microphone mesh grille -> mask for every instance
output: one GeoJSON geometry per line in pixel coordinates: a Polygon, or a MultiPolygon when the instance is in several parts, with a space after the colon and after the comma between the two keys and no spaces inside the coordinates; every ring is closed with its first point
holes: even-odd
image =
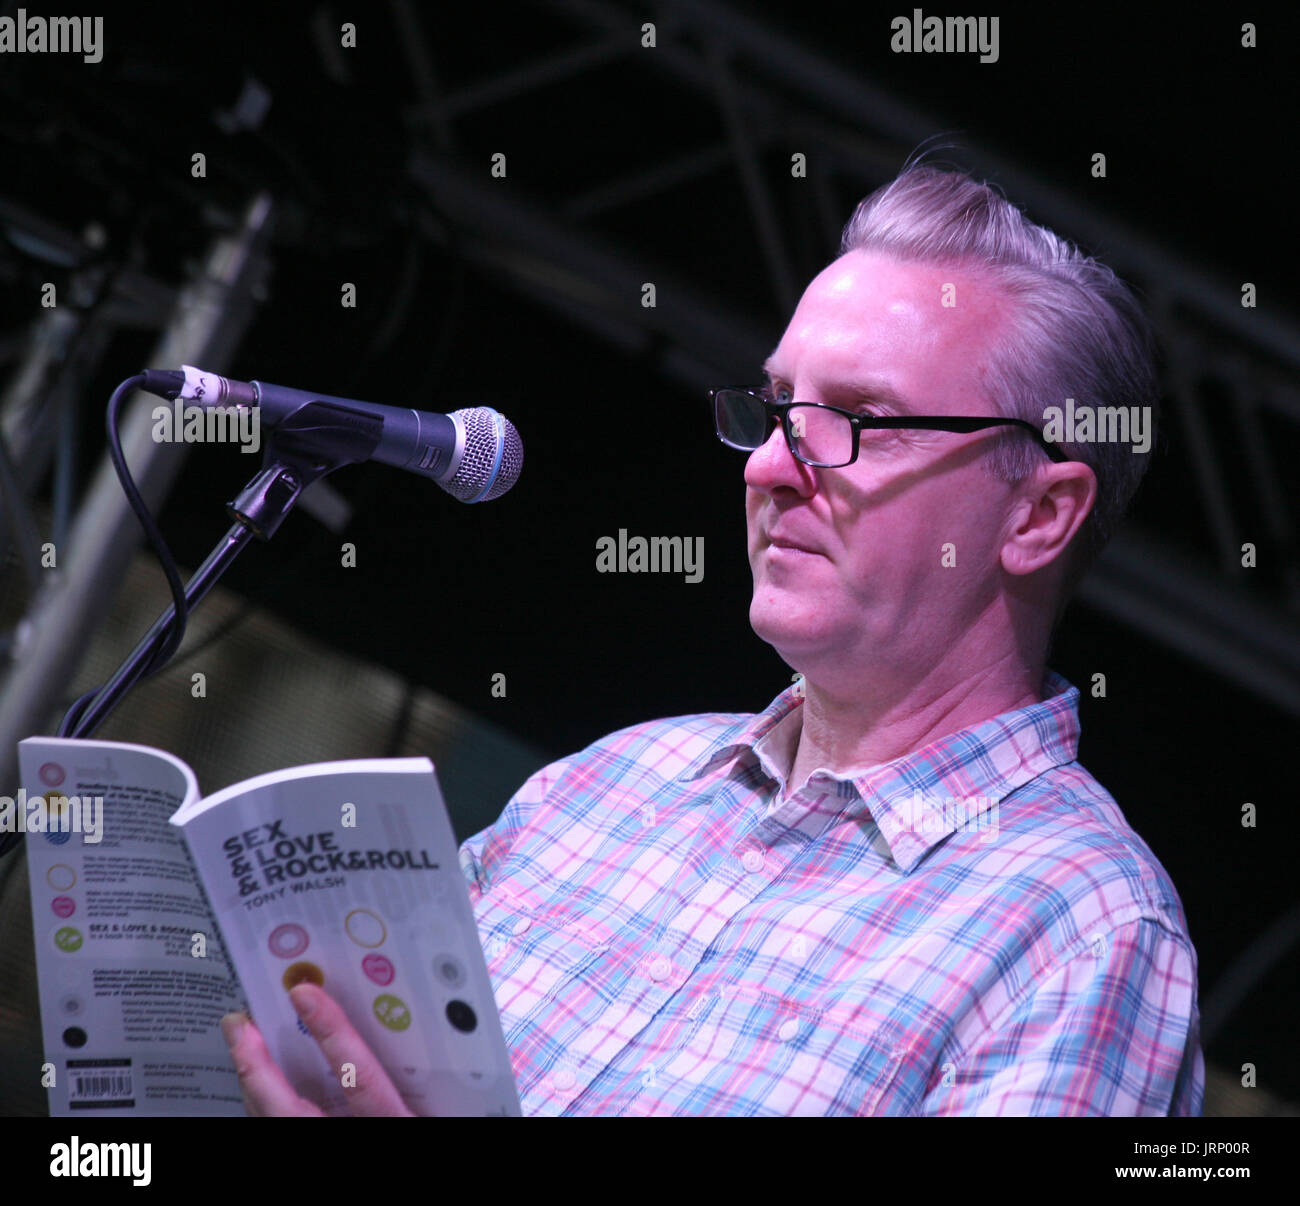
{"type": "Polygon", "coordinates": [[[491,479],[498,452],[497,421],[501,423],[503,431],[503,444],[496,478],[491,488],[480,502],[498,498],[514,486],[521,472],[523,460],[522,441],[513,424],[491,408],[477,407],[458,410],[453,414],[465,427],[465,440],[461,463],[450,482],[440,483],[446,491],[465,503],[477,498],[491,479]]]}

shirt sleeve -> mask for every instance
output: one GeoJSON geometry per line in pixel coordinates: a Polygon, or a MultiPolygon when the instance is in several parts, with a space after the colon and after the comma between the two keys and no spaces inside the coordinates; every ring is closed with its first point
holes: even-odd
{"type": "Polygon", "coordinates": [[[530,777],[511,798],[496,821],[465,840],[459,848],[459,861],[467,882],[471,904],[477,905],[483,893],[488,890],[499,868],[507,858],[519,835],[527,826],[538,809],[568,768],[568,760],[560,760],[547,765],[530,777]]]}
{"type": "Polygon", "coordinates": [[[1187,939],[1146,918],[1088,936],[1086,949],[1053,970],[955,1062],[945,1063],[920,1107],[923,1114],[1094,1116],[1200,1115],[1204,1088],[1204,1064],[1199,1039],[1195,958],[1187,939]]]}

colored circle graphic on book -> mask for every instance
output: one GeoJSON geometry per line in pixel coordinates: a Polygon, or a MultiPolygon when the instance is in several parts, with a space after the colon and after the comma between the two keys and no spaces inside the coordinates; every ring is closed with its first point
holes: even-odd
{"type": "Polygon", "coordinates": [[[43,835],[48,843],[59,846],[66,844],[71,839],[71,832],[69,828],[69,799],[61,794],[52,793],[45,797],[38,797],[34,802],[39,804],[45,828],[43,835]]]}
{"type": "Polygon", "coordinates": [[[75,901],[70,897],[61,895],[51,900],[51,908],[56,915],[61,918],[66,918],[72,915],[75,911],[75,901]]]}
{"type": "Polygon", "coordinates": [[[66,772],[62,766],[53,762],[46,762],[39,767],[38,775],[43,785],[50,787],[58,787],[63,783],[66,777],[66,772]]]}
{"type": "Polygon", "coordinates": [[[395,968],[391,961],[383,955],[372,953],[365,956],[362,961],[362,968],[367,977],[380,986],[387,986],[395,979],[395,968]]]}
{"type": "Polygon", "coordinates": [[[269,936],[268,945],[272,953],[278,957],[288,959],[296,958],[306,950],[309,944],[309,935],[305,928],[295,923],[285,923],[275,928],[269,936]]]}
{"type": "Polygon", "coordinates": [[[72,888],[77,882],[77,876],[74,869],[66,864],[53,864],[48,869],[46,875],[48,884],[57,891],[66,891],[72,888]]]}
{"type": "Polygon", "coordinates": [[[286,970],[282,978],[283,987],[287,990],[301,983],[311,983],[323,988],[325,980],[324,972],[315,964],[304,961],[292,964],[286,970]]]}
{"type": "Polygon", "coordinates": [[[443,982],[452,987],[460,986],[465,981],[465,972],[459,960],[451,954],[441,954],[434,959],[433,966],[436,973],[443,982]]]}
{"type": "Polygon", "coordinates": [[[363,947],[372,948],[382,945],[386,939],[386,928],[381,918],[368,909],[358,908],[350,912],[345,919],[345,929],[348,935],[354,942],[363,947]]]}
{"type": "Polygon", "coordinates": [[[373,1001],[373,1011],[376,1018],[387,1028],[394,1031],[405,1031],[411,1025],[411,1017],[409,1009],[401,999],[391,994],[382,994],[373,1001]]]}
{"type": "Polygon", "coordinates": [[[54,935],[54,944],[61,951],[68,953],[77,951],[83,945],[83,936],[77,928],[68,926],[59,928],[54,935]]]}

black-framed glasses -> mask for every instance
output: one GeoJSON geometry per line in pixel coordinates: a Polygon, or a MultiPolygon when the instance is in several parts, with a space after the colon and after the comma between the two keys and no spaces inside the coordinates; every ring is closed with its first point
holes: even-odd
{"type": "Polygon", "coordinates": [[[767,442],[774,422],[781,422],[788,447],[795,458],[809,466],[832,468],[849,466],[858,458],[861,430],[896,429],[927,429],[967,433],[998,426],[1017,426],[1029,432],[1054,462],[1061,463],[1071,460],[1062,449],[1044,439],[1039,429],[1025,420],[1002,417],[942,416],[869,416],[818,403],[777,403],[758,391],[733,388],[709,391],[716,434],[725,445],[743,451],[754,451],[767,442]]]}

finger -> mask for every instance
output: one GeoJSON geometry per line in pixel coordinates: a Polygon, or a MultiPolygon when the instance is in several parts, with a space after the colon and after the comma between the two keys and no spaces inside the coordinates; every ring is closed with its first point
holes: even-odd
{"type": "Polygon", "coordinates": [[[349,1021],[341,1006],[322,989],[310,982],[293,986],[289,995],[302,1020],[317,1041],[342,1085],[353,1115],[413,1116],[382,1065],[349,1021]],[[344,1076],[345,1066],[350,1064],[352,1075],[344,1076]]]}
{"type": "Polygon", "coordinates": [[[221,1027],[229,1047],[247,1112],[253,1117],[276,1116],[325,1116],[319,1108],[296,1093],[273,1060],[258,1029],[245,1012],[234,1012],[221,1018],[221,1027]]]}

